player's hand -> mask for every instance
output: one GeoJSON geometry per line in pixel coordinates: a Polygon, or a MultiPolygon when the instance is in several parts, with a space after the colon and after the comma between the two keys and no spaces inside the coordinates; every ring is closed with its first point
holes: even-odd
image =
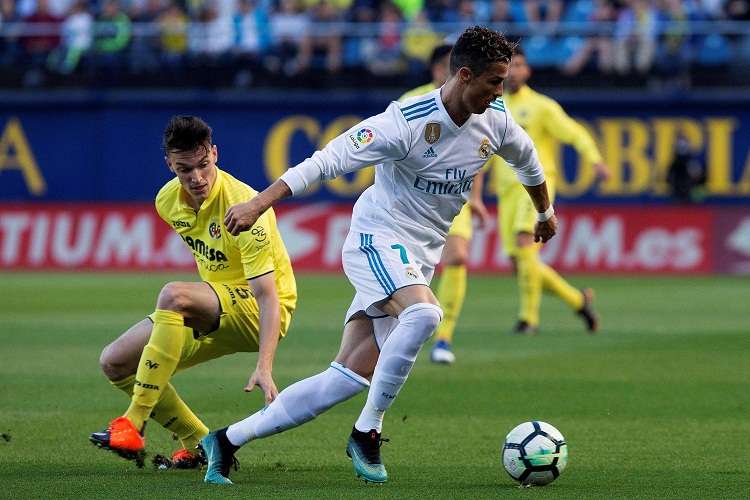
{"type": "Polygon", "coordinates": [[[224,224],[230,234],[236,236],[241,232],[249,230],[261,215],[262,211],[260,205],[256,202],[257,197],[246,202],[237,204],[228,209],[224,219],[224,224]]]}
{"type": "Polygon", "coordinates": [[[535,226],[534,233],[534,242],[540,242],[545,243],[549,240],[556,234],[557,226],[557,220],[555,215],[551,215],[553,216],[545,222],[537,222],[535,226]]]}
{"type": "Polygon", "coordinates": [[[492,217],[490,215],[486,207],[486,206],[482,200],[469,200],[469,206],[473,215],[477,216],[479,220],[478,227],[483,229],[488,226],[491,222],[492,217]]]}
{"type": "Polygon", "coordinates": [[[255,387],[259,387],[264,392],[266,405],[267,405],[274,401],[278,394],[278,391],[273,379],[270,371],[256,369],[251,376],[244,390],[246,392],[251,392],[255,387]]]}
{"type": "Polygon", "coordinates": [[[603,162],[600,162],[593,165],[596,175],[597,179],[601,181],[605,181],[609,179],[611,175],[611,171],[607,164],[603,162]]]}

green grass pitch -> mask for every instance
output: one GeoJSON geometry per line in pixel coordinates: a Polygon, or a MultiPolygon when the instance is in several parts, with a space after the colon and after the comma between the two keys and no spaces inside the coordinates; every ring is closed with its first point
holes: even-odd
{"type": "MultiPolygon", "coordinates": [[[[195,277],[170,275],[2,273],[0,285],[0,497],[9,498],[312,498],[457,498],[750,498],[750,298],[747,278],[574,277],[573,282],[595,286],[604,329],[598,337],[585,334],[578,319],[554,298],[544,297],[541,334],[533,338],[515,338],[507,333],[513,322],[516,300],[511,277],[472,276],[456,340],[457,363],[450,367],[430,365],[425,350],[386,419],[383,455],[391,478],[388,484],[378,487],[357,482],[344,451],[347,436],[365,397],[360,395],[301,428],[246,446],[238,455],[243,467],[232,475],[237,485],[227,488],[203,485],[201,472],[143,469],[88,444],[87,436],[124,411],[128,401],[100,375],[97,360],[102,346],[153,309],[157,292],[165,281],[195,277]],[[504,436],[514,425],[532,418],[547,421],[559,428],[569,442],[570,462],[563,476],[546,488],[518,489],[501,467],[500,450],[504,436]]],[[[342,276],[299,275],[300,300],[289,336],[280,345],[274,371],[279,388],[324,369],[338,350],[342,318],[353,292],[342,276]]],[[[212,429],[243,417],[262,406],[261,394],[241,391],[256,361],[253,354],[237,354],[176,375],[175,387],[212,429]]],[[[175,445],[168,433],[152,422],[147,433],[149,453],[169,453],[175,445]]]]}

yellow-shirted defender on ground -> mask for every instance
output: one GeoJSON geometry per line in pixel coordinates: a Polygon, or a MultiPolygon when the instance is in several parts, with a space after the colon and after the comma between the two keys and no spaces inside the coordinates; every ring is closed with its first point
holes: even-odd
{"type": "Polygon", "coordinates": [[[264,392],[266,403],[273,401],[278,392],[272,377],[272,365],[279,339],[286,334],[296,305],[297,291],[289,257],[277,228],[273,210],[266,211],[249,231],[233,236],[223,227],[223,217],[229,207],[255,196],[258,192],[217,167],[218,148],[212,143],[211,128],[198,117],[182,116],[172,118],[163,134],[166,164],[176,176],[161,189],[156,198],[156,208],[161,218],[178,233],[194,256],[202,282],[172,282],[165,285],[158,296],[155,312],[133,326],[103,350],[100,360],[102,370],[112,384],[132,398],[124,415],[113,420],[105,431],[92,433],[90,439],[96,445],[113,451],[142,465],[145,447],[144,426],[151,417],[179,438],[183,447],[172,456],[171,465],[178,468],[198,468],[201,458],[194,450],[209,430],[178,395],[170,380],[175,372],[226,355],[239,352],[259,352],[257,364],[245,387],[245,392],[259,386],[264,392]]]}

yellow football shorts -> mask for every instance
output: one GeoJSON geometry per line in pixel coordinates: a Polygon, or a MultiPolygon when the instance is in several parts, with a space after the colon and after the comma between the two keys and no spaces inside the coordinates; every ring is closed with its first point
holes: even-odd
{"type": "MultiPolygon", "coordinates": [[[[527,192],[521,183],[513,183],[498,196],[499,212],[498,220],[503,249],[507,256],[514,256],[517,251],[516,234],[524,232],[533,234],[536,222],[537,212],[527,192]]],[[[551,204],[555,202],[555,185],[553,180],[548,178],[546,182],[551,204]]]]}
{"type": "MultiPolygon", "coordinates": [[[[207,361],[238,352],[257,352],[259,348],[259,324],[260,314],[259,307],[246,282],[237,283],[215,282],[205,282],[215,291],[221,306],[219,325],[214,331],[204,334],[187,327],[183,329],[184,342],[180,359],[176,372],[207,361]]],[[[289,327],[294,308],[282,303],[280,307],[280,338],[284,337],[289,327]]]]}
{"type": "Polygon", "coordinates": [[[449,229],[448,236],[459,236],[469,241],[472,237],[472,216],[470,207],[468,203],[466,203],[458,214],[454,219],[449,229]]]}

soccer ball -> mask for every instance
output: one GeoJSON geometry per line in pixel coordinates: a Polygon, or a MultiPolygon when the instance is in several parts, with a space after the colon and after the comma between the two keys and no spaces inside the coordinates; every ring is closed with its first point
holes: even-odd
{"type": "Polygon", "coordinates": [[[503,465],[510,476],[524,485],[545,485],[556,479],[563,471],[567,465],[568,455],[567,445],[563,436],[556,428],[547,423],[539,421],[523,422],[510,431],[506,437],[502,451],[503,465]]]}

